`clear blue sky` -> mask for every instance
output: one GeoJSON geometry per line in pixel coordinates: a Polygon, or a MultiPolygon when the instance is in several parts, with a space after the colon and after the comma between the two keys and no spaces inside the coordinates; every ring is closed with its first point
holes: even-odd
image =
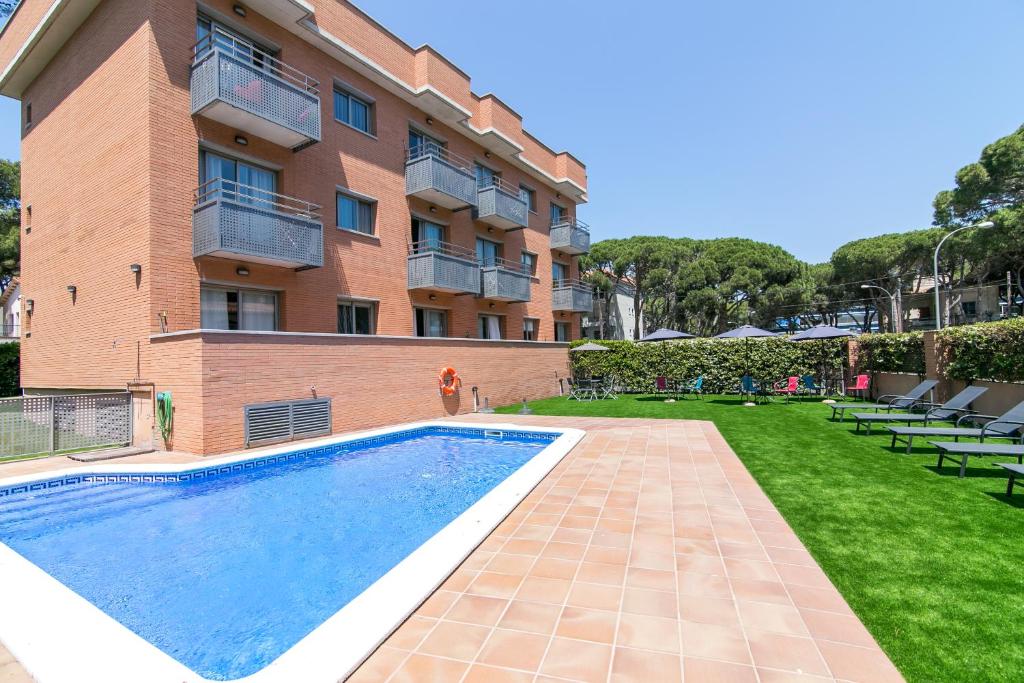
{"type": "MultiPolygon", "coordinates": [[[[468,72],[478,93],[493,91],[523,115],[527,128],[554,148],[571,150],[588,165],[591,202],[579,211],[598,239],[636,234],[706,237],[739,235],[776,242],[805,260],[821,261],[848,239],[928,226],[934,193],[951,185],[956,169],[975,160],[984,145],[1024,124],[1024,91],[1019,84],[1024,4],[1010,0],[900,0],[679,2],[671,0],[619,2],[528,0],[495,3],[409,0],[356,0],[360,6],[414,46],[428,42],[468,72]]],[[[0,156],[17,156],[17,106],[7,99],[0,102],[0,156]]]]}

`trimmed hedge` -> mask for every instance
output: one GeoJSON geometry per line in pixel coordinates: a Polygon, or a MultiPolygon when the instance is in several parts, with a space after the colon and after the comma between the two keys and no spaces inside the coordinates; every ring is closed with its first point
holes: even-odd
{"type": "Polygon", "coordinates": [[[936,334],[936,343],[940,372],[949,378],[966,381],[983,380],[1014,382],[1024,381],[1024,318],[1013,318],[1007,320],[946,328],[936,334]]]}
{"type": "Polygon", "coordinates": [[[867,334],[858,338],[859,355],[857,362],[858,367],[870,373],[879,372],[915,373],[921,375],[925,374],[924,337],[922,332],[867,334]]]}
{"type": "Polygon", "coordinates": [[[9,397],[21,395],[20,376],[20,342],[15,342],[0,344],[0,397],[9,397]]]}
{"type": "MultiPolygon", "coordinates": [[[[841,370],[847,357],[845,340],[830,340],[791,342],[782,337],[745,339],[697,339],[675,342],[636,343],[631,341],[597,341],[612,350],[605,352],[570,352],[571,364],[575,374],[589,374],[597,376],[614,376],[619,384],[634,392],[652,391],[657,376],[662,375],[681,380],[691,380],[703,374],[705,392],[718,393],[736,390],[747,367],[753,377],[774,382],[790,376],[808,374],[819,375],[822,367],[829,371],[841,370]]],[[[570,346],[574,347],[591,340],[579,340],[570,346]]]]}

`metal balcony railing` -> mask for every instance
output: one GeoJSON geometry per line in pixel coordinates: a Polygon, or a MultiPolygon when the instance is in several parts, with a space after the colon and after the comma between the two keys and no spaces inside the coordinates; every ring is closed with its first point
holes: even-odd
{"type": "Polygon", "coordinates": [[[553,281],[552,298],[552,309],[556,311],[589,312],[593,309],[593,287],[587,283],[577,280],[562,279],[553,281]]]}
{"type": "Polygon", "coordinates": [[[568,254],[583,254],[589,252],[590,242],[589,226],[584,222],[572,217],[567,217],[552,222],[550,229],[550,245],[552,249],[556,249],[568,254]]]}
{"type": "Polygon", "coordinates": [[[408,265],[408,289],[425,289],[446,292],[479,294],[481,289],[480,267],[477,262],[475,252],[469,249],[441,241],[427,240],[409,244],[408,265]]]}
{"type": "Polygon", "coordinates": [[[531,298],[531,289],[532,276],[528,266],[520,262],[512,261],[500,258],[486,259],[480,262],[481,274],[481,297],[493,300],[515,302],[528,302],[531,298]]]}
{"type": "Polygon", "coordinates": [[[193,213],[193,255],[227,257],[259,263],[298,268],[323,266],[323,237],[319,205],[303,200],[216,177],[196,189],[193,213]]]}
{"type": "Polygon", "coordinates": [[[321,139],[321,119],[318,81],[262,51],[222,31],[216,30],[193,45],[190,83],[192,112],[290,148],[321,139]]]}
{"type": "Polygon", "coordinates": [[[505,230],[524,228],[528,225],[528,209],[527,204],[517,188],[497,176],[488,179],[480,178],[477,183],[477,208],[475,212],[475,219],[505,230]]]}
{"type": "Polygon", "coordinates": [[[457,209],[476,205],[477,197],[474,174],[468,169],[472,166],[468,160],[435,143],[424,143],[406,149],[406,183],[407,195],[415,196],[449,209],[457,209]]]}

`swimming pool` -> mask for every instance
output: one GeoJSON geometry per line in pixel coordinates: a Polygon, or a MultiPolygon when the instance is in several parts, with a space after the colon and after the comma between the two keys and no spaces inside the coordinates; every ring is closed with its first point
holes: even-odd
{"type": "Polygon", "coordinates": [[[46,604],[57,610],[46,619],[37,614],[0,616],[0,640],[41,680],[85,680],[80,663],[70,669],[51,661],[68,656],[68,644],[53,626],[66,615],[79,625],[72,637],[89,640],[104,680],[118,680],[116,658],[129,657],[125,680],[236,680],[335,680],[349,672],[416,607],[581,438],[577,430],[528,430],[508,425],[473,426],[426,423],[317,442],[300,450],[284,448],[185,467],[105,466],[38,479],[0,482],[0,594],[33,613],[46,604]],[[15,598],[9,582],[18,582],[41,602],[15,598]]]}

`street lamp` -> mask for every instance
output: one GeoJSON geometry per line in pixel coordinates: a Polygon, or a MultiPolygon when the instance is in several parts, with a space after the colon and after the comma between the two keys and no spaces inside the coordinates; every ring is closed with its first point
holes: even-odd
{"type": "Polygon", "coordinates": [[[961,227],[946,234],[940,241],[935,249],[933,262],[934,280],[935,329],[941,331],[942,325],[940,310],[939,275],[939,270],[938,266],[940,250],[943,244],[948,238],[961,231],[972,228],[987,229],[994,227],[994,223],[990,221],[985,221],[971,225],[961,227]]]}
{"type": "Polygon", "coordinates": [[[895,298],[891,292],[885,288],[878,285],[862,284],[860,288],[863,289],[878,289],[885,293],[890,299],[891,314],[892,318],[893,332],[898,332],[897,314],[895,298]]]}

